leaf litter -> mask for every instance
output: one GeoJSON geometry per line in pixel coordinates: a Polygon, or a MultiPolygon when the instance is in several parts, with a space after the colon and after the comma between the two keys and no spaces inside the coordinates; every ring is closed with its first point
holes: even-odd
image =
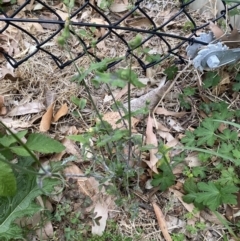
{"type": "MultiPolygon", "coordinates": [[[[1,68],[2,72],[1,81],[1,94],[0,110],[2,114],[1,120],[13,129],[26,129],[31,128],[35,131],[52,132],[56,136],[61,133],[61,142],[67,147],[59,156],[55,156],[56,160],[71,156],[77,157],[76,161],[70,162],[65,174],[70,184],[75,175],[83,175],[83,171],[77,166],[85,161],[80,156],[81,148],[72,141],[64,137],[68,134],[62,134],[59,127],[66,125],[70,129],[74,127],[84,134],[85,128],[78,128],[86,125],[72,115],[67,115],[76,106],[69,102],[70,96],[75,96],[88,98],[82,86],[69,81],[75,72],[73,66],[68,67],[63,70],[58,70],[52,61],[43,54],[39,53],[14,71],[5,65],[1,58],[1,68]],[[46,98],[46,87],[55,91],[56,96],[46,104],[42,101],[46,98]],[[41,116],[41,120],[34,121],[37,114],[41,116]],[[15,105],[25,98],[26,103],[22,102],[19,106],[15,105]],[[48,109],[45,113],[43,102],[48,109]],[[55,110],[60,110],[54,116],[55,110]]],[[[158,74],[171,63],[167,61],[161,65],[153,67],[151,77],[152,85],[147,87],[144,94],[132,88],[131,108],[135,110],[145,105],[146,101],[150,101],[150,111],[152,111],[163,96],[164,100],[155,109],[156,121],[150,115],[146,118],[143,116],[133,119],[134,129],[140,122],[146,129],[146,143],[157,146],[160,140],[170,147],[174,147],[179,144],[179,137],[188,127],[193,129],[199,121],[194,112],[191,119],[184,123],[184,120],[189,113],[180,111],[179,103],[173,97],[178,95],[184,85],[195,86],[198,77],[190,68],[170,92],[173,95],[164,96],[168,89],[171,83],[158,74]],[[196,121],[192,127],[191,121],[196,121]]],[[[117,218],[118,228],[122,233],[132,237],[138,232],[138,228],[143,228],[139,240],[162,240],[161,231],[166,240],[170,240],[169,234],[184,229],[186,224],[180,225],[174,228],[168,217],[174,216],[178,218],[179,223],[184,221],[183,214],[193,211],[193,206],[182,201],[182,190],[178,190],[177,184],[172,186],[169,190],[162,193],[158,192],[154,194],[158,199],[158,204],[153,204],[156,213],[146,208],[140,208],[138,217],[135,221],[130,220],[127,213],[123,209],[117,218]],[[161,208],[160,212],[156,205],[160,204],[161,208]],[[170,201],[170,209],[167,207],[170,201]]],[[[116,208],[113,204],[113,200],[103,191],[99,191],[96,179],[85,177],[79,177],[74,190],[84,194],[92,199],[93,205],[88,207],[89,213],[94,206],[95,217],[100,219],[92,226],[93,232],[101,235],[105,228],[106,221],[109,217],[109,211],[116,208]],[[105,197],[99,202],[99,195],[105,197]]],[[[34,45],[14,28],[10,28],[0,36],[3,49],[10,54],[14,53],[15,57],[21,58],[33,50],[34,45]]],[[[174,10],[174,3],[170,3],[168,7],[161,6],[156,2],[146,4],[154,21],[161,23],[169,19],[172,7],[174,10]],[[153,8],[159,9],[159,14],[154,14],[153,8]]],[[[120,43],[117,50],[114,45],[112,39],[106,38],[103,45],[98,44],[99,56],[119,55],[125,52],[125,46],[120,43]]],[[[217,38],[221,38],[230,47],[237,47],[239,43],[239,35],[235,30],[227,36],[216,24],[209,26],[217,38]]],[[[121,24],[132,27],[147,28],[151,27],[151,22],[143,16],[130,16],[121,24]]],[[[109,110],[110,100],[106,102],[99,102],[98,107],[105,110],[104,119],[114,127],[120,128],[116,121],[121,116],[109,110]]],[[[204,97],[211,99],[216,96],[222,98],[225,91],[221,86],[227,87],[230,83],[228,74],[224,74],[221,81],[211,93],[206,92],[204,97]]],[[[54,29],[50,26],[23,23],[22,27],[33,33],[51,33],[54,29]]],[[[149,160],[142,160],[148,164],[147,171],[157,172],[157,166],[156,149],[150,149],[149,154],[149,160]]],[[[121,2],[115,1],[109,9],[114,13],[121,15],[128,11],[128,1],[121,2]]],[[[101,24],[108,24],[95,12],[90,13],[85,11],[80,18],[76,17],[76,21],[84,17],[90,22],[95,22],[101,24]]],[[[40,11],[46,17],[53,18],[47,11],[37,4],[32,3],[27,6],[26,10],[40,11]]],[[[181,23],[174,22],[164,27],[165,31],[179,33],[181,23]]],[[[49,221],[41,232],[49,238],[53,236],[54,226],[49,221]]],[[[204,221],[214,225],[219,225],[210,212],[200,214],[204,221]]],[[[92,108],[89,103],[82,117],[91,125],[92,121],[92,108]]],[[[116,94],[118,100],[125,102],[128,88],[124,88],[116,94]]],[[[146,47],[153,46],[160,52],[166,51],[164,45],[153,42],[146,43],[146,47]]],[[[48,47],[54,54],[59,54],[59,48],[54,40],[48,47]]],[[[233,207],[227,206],[227,218],[230,220],[238,215],[233,212],[233,207]]],[[[77,65],[87,68],[91,62],[87,59],[75,61],[77,65]]],[[[65,19],[68,13],[60,3],[58,13],[65,19]]],[[[197,166],[198,162],[191,156],[187,156],[186,161],[190,160],[189,167],[197,166]]],[[[95,35],[101,37],[107,32],[104,28],[96,29],[95,35]]],[[[135,69],[146,84],[150,80],[137,68],[135,69]]],[[[100,93],[104,93],[104,88],[100,91],[91,93],[97,98],[103,99],[100,93]]],[[[209,240],[215,240],[211,231],[207,233],[200,233],[207,236],[209,240]]],[[[65,203],[69,199],[68,195],[63,195],[59,200],[65,203]]],[[[133,34],[122,32],[131,41],[133,34]]],[[[80,208],[72,201],[74,211],[80,208]]],[[[181,176],[179,172],[174,175],[181,180],[181,176]]],[[[24,17],[26,13],[21,13],[20,17],[24,17]]],[[[197,240],[196,238],[189,236],[191,240],[197,240]]],[[[197,223],[194,218],[192,224],[197,223]]],[[[204,21],[198,16],[200,22],[204,21]]],[[[198,214],[195,218],[200,219],[198,214]]],[[[173,44],[172,39],[169,44],[173,44]]],[[[137,63],[132,64],[136,67],[137,63]]]]}

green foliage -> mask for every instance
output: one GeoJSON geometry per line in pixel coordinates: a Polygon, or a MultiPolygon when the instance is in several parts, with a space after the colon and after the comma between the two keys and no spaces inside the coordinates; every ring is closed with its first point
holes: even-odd
{"type": "Polygon", "coordinates": [[[195,183],[192,179],[188,179],[184,184],[184,188],[185,190],[188,194],[183,197],[183,200],[188,203],[189,203],[193,202],[198,208],[202,205],[207,207],[212,210],[216,210],[220,205],[225,204],[235,204],[237,203],[236,196],[233,194],[235,193],[240,189],[233,185],[227,185],[221,186],[220,184],[209,181],[208,183],[202,182],[200,182],[196,184],[195,183]]]}
{"type": "Polygon", "coordinates": [[[232,89],[234,90],[232,91],[238,92],[240,89],[240,74],[238,73],[235,78],[235,82],[236,81],[233,85],[232,89]]]}
{"type": "Polygon", "coordinates": [[[163,191],[164,191],[175,183],[175,179],[176,179],[175,175],[172,173],[172,169],[171,168],[168,164],[164,162],[159,168],[160,169],[160,173],[156,174],[154,174],[153,179],[151,183],[154,186],[159,186],[160,190],[163,191]]]}
{"type": "Polygon", "coordinates": [[[54,153],[58,153],[64,150],[65,148],[62,144],[55,140],[50,138],[43,134],[37,133],[33,133],[31,134],[30,134],[27,140],[26,145],[30,150],[42,153],[47,153],[45,154],[54,153]]]}
{"type": "Polygon", "coordinates": [[[225,0],[225,1],[227,4],[232,3],[240,3],[240,0],[225,0]]]}
{"type": "MultiPolygon", "coordinates": [[[[42,134],[34,133],[27,136],[27,131],[22,131],[15,134],[2,123],[1,123],[7,130],[10,134],[0,136],[0,143],[1,152],[0,157],[0,204],[0,240],[24,239],[23,229],[15,223],[16,219],[20,219],[23,217],[28,217],[34,215],[35,213],[43,210],[43,208],[37,205],[34,200],[38,196],[45,194],[49,195],[60,182],[59,179],[60,178],[59,174],[55,175],[52,171],[55,169],[42,170],[38,173],[40,163],[34,153],[34,151],[45,153],[61,152],[65,147],[58,142],[42,134]],[[28,139],[25,145],[20,139],[24,137],[28,139]],[[10,162],[15,158],[17,158],[17,163],[10,162]],[[33,163],[35,167],[33,169],[33,163]]],[[[57,162],[53,166],[58,172],[57,162]]]]}
{"type": "Polygon", "coordinates": [[[137,34],[134,39],[132,39],[129,43],[130,48],[134,49],[135,48],[136,48],[141,44],[142,40],[142,35],[141,34],[137,34]]]}
{"type": "Polygon", "coordinates": [[[5,240],[18,239],[23,238],[23,233],[22,229],[15,224],[14,223],[15,220],[25,216],[31,216],[37,212],[43,210],[43,208],[35,204],[34,199],[35,198],[45,193],[51,193],[55,186],[59,184],[59,180],[58,182],[57,179],[46,179],[44,180],[42,189],[40,189],[36,182],[36,176],[19,172],[16,173],[17,179],[17,191],[15,195],[11,197],[4,197],[0,198],[0,210],[1,214],[0,219],[0,239],[5,240]]]}
{"type": "Polygon", "coordinates": [[[207,72],[203,82],[204,83],[203,87],[206,89],[210,87],[213,87],[218,85],[221,79],[221,77],[217,74],[219,73],[212,71],[208,71],[210,72],[207,72]]]}
{"type": "Polygon", "coordinates": [[[187,21],[184,23],[183,30],[185,31],[189,31],[194,28],[194,26],[192,22],[191,21],[187,21]]]}
{"type": "Polygon", "coordinates": [[[200,209],[207,207],[212,210],[217,210],[221,204],[237,204],[237,198],[236,193],[238,192],[240,183],[237,172],[236,173],[237,168],[240,164],[239,139],[237,131],[235,128],[240,128],[239,124],[227,120],[233,118],[236,113],[228,109],[226,104],[222,102],[219,103],[212,103],[203,106],[212,117],[210,118],[205,118],[201,123],[193,132],[187,131],[181,141],[185,145],[184,149],[197,151],[199,160],[202,161],[202,166],[193,167],[192,170],[185,171],[185,174],[189,177],[184,184],[184,189],[186,194],[183,198],[184,201],[188,203],[194,203],[195,206],[200,209]],[[215,157],[220,163],[216,166],[209,165],[209,161],[215,157]],[[221,131],[218,129],[221,123],[226,125],[225,129],[221,131]],[[220,118],[217,120],[214,118],[220,118]],[[209,150],[206,148],[212,148],[209,150]]]}
{"type": "MultiPolygon", "coordinates": [[[[8,164],[5,163],[0,160],[0,197],[3,196],[5,197],[12,196],[15,194],[16,190],[16,179],[11,168],[8,164]]],[[[0,155],[0,159],[5,159],[1,154],[0,155]]]]}
{"type": "Polygon", "coordinates": [[[143,48],[142,51],[143,52],[145,56],[145,60],[150,63],[152,62],[156,62],[160,60],[161,59],[161,55],[157,53],[152,54],[150,53],[149,53],[151,49],[149,48],[143,48]]]}
{"type": "Polygon", "coordinates": [[[172,80],[173,80],[177,73],[178,69],[176,65],[173,65],[169,67],[164,70],[164,74],[168,75],[167,76],[167,79],[172,80]]]}
{"type": "MultiPolygon", "coordinates": [[[[85,78],[92,72],[96,72],[97,76],[101,73],[107,70],[107,66],[112,63],[121,59],[122,58],[106,58],[99,62],[97,62],[91,63],[88,69],[88,70],[83,71],[83,73],[78,73],[73,80],[74,81],[81,83],[84,79],[85,78]]],[[[100,77],[96,77],[96,79],[100,78],[101,76],[100,77]]],[[[111,80],[105,80],[108,82],[111,80]]],[[[100,79],[103,81],[104,81],[104,79],[100,79]]]]}
{"type": "Polygon", "coordinates": [[[71,99],[71,102],[75,104],[80,110],[83,110],[86,106],[87,100],[83,98],[80,99],[74,96],[71,96],[70,101],[71,99]]]}
{"type": "Polygon", "coordinates": [[[203,145],[205,144],[209,146],[213,146],[214,142],[216,141],[217,137],[215,134],[215,132],[217,129],[219,125],[219,123],[213,122],[214,121],[210,118],[207,118],[202,121],[201,126],[197,128],[194,132],[195,135],[197,139],[197,141],[196,145],[199,146],[203,145]]]}
{"type": "Polygon", "coordinates": [[[99,6],[101,9],[106,10],[110,7],[113,2],[113,0],[101,0],[99,6]]]}
{"type": "Polygon", "coordinates": [[[172,234],[172,236],[171,236],[173,241],[184,241],[185,239],[185,238],[184,234],[180,233],[176,234],[172,234]]]}
{"type": "Polygon", "coordinates": [[[33,133],[29,135],[26,143],[25,146],[21,145],[17,139],[16,138],[22,139],[27,133],[27,131],[22,131],[17,133],[16,133],[14,137],[12,134],[8,135],[4,135],[3,137],[0,137],[0,148],[2,148],[2,155],[7,158],[8,158],[13,155],[11,154],[13,153],[17,154],[19,156],[30,156],[30,152],[26,149],[27,147],[30,151],[34,151],[48,154],[51,153],[58,153],[64,150],[65,148],[62,144],[58,142],[43,134],[37,133],[33,133]]]}
{"type": "Polygon", "coordinates": [[[181,94],[179,94],[179,100],[181,107],[182,107],[188,110],[191,109],[191,102],[189,98],[190,97],[194,95],[196,91],[196,89],[191,87],[187,87],[183,89],[183,93],[181,94]]]}

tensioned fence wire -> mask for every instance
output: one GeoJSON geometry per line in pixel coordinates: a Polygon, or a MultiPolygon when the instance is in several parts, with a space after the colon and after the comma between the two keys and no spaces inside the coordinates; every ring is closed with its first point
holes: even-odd
{"type": "MultiPolygon", "coordinates": [[[[186,43],[190,44],[197,43],[204,45],[208,44],[193,38],[197,35],[197,31],[206,27],[209,23],[198,26],[191,15],[189,9],[189,5],[195,1],[200,1],[198,0],[181,0],[179,3],[179,11],[176,13],[169,19],[158,26],[146,12],[144,9],[143,4],[144,0],[140,0],[135,2],[133,7],[125,13],[125,15],[113,23],[100,8],[92,4],[90,0],[86,0],[85,3],[71,14],[69,19],[71,26],[76,26],[80,29],[85,27],[92,28],[103,28],[107,30],[106,33],[97,40],[96,44],[98,44],[110,35],[116,35],[127,47],[125,55],[126,57],[131,56],[135,58],[143,69],[144,70],[157,64],[172,55],[178,57],[180,63],[185,63],[184,58],[177,50],[186,43]],[[153,37],[157,37],[167,45],[167,53],[161,56],[159,59],[146,63],[134,53],[134,50],[142,46],[153,37]],[[190,36],[186,37],[164,32],[163,28],[173,21],[175,21],[183,13],[191,23],[193,27],[190,36]],[[123,26],[120,24],[130,16],[136,13],[137,11],[147,18],[151,25],[149,29],[136,28],[123,26]],[[81,22],[73,21],[73,18],[90,6],[91,8],[99,14],[107,24],[99,24],[79,21],[81,22]],[[139,33],[147,35],[138,46],[130,47],[128,42],[123,35],[119,34],[118,30],[133,32],[135,35],[139,33]],[[179,40],[181,41],[172,47],[168,40],[170,38],[179,40]]],[[[38,3],[45,7],[54,17],[54,19],[17,18],[17,14],[24,10],[27,5],[32,4],[32,0],[28,0],[18,7],[14,12],[9,15],[1,8],[0,11],[0,23],[3,21],[4,25],[0,30],[0,34],[4,33],[9,26],[13,26],[30,37],[35,44],[34,49],[20,60],[10,54],[0,47],[0,52],[11,65],[12,67],[16,68],[24,62],[40,51],[42,51],[51,57],[58,67],[62,69],[78,59],[86,55],[90,55],[96,59],[97,62],[102,60],[93,53],[91,44],[87,43],[81,36],[77,36],[78,39],[84,47],[81,51],[74,56],[71,60],[63,61],[55,54],[43,47],[60,33],[64,30],[65,21],[61,17],[54,9],[44,2],[40,0],[35,0],[35,3],[38,3]],[[45,40],[41,41],[35,35],[18,25],[18,23],[35,23],[56,25],[56,30],[48,36],[45,40]]],[[[240,5],[240,3],[235,4],[231,7],[227,6],[225,1],[222,1],[224,8],[218,17],[211,20],[214,22],[222,18],[226,19],[229,13],[240,5]]],[[[107,68],[111,68],[122,60],[118,60],[110,63],[107,68]]],[[[75,31],[71,31],[71,34],[76,35],[75,31]]],[[[230,27],[232,29],[231,24],[230,27]]]]}

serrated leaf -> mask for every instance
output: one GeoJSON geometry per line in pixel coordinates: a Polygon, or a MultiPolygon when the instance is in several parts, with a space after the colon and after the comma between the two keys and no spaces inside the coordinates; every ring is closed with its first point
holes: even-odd
{"type": "Polygon", "coordinates": [[[160,190],[163,191],[164,191],[175,183],[175,176],[173,175],[171,170],[167,163],[162,163],[162,166],[161,164],[160,169],[164,172],[157,174],[156,175],[155,173],[154,178],[151,183],[152,183],[153,186],[159,186],[160,190]]]}
{"type": "Polygon", "coordinates": [[[189,203],[194,203],[197,197],[197,193],[190,193],[188,194],[183,196],[182,198],[184,202],[189,203]]]}
{"type": "MultiPolygon", "coordinates": [[[[17,143],[17,142],[16,138],[13,135],[9,134],[11,135],[6,135],[1,138],[0,139],[0,144],[6,147],[9,147],[11,144],[16,143],[17,143]]],[[[27,133],[27,131],[25,130],[23,131],[21,131],[15,134],[19,139],[23,138],[27,133]]]]}
{"type": "Polygon", "coordinates": [[[238,133],[234,131],[232,131],[228,129],[224,129],[222,134],[219,135],[222,139],[227,141],[229,140],[236,141],[238,137],[238,133]]]}
{"type": "Polygon", "coordinates": [[[195,144],[195,134],[194,136],[193,132],[189,131],[187,131],[186,130],[185,135],[181,140],[181,142],[185,144],[187,146],[194,146],[195,144]]]}
{"type": "Polygon", "coordinates": [[[218,74],[217,72],[216,72],[211,71],[207,72],[206,76],[203,82],[204,83],[203,87],[206,89],[210,87],[212,87],[217,86],[221,79],[221,78],[218,74]]]}
{"type": "Polygon", "coordinates": [[[219,125],[219,122],[217,125],[211,118],[207,118],[202,122],[201,126],[197,128],[194,132],[194,134],[198,137],[197,144],[199,146],[206,144],[209,146],[213,146],[214,142],[217,140],[217,136],[215,135],[215,131],[216,131],[219,125]]]}
{"type": "Polygon", "coordinates": [[[188,87],[187,87],[183,89],[183,92],[185,96],[191,96],[195,94],[196,90],[196,88],[188,87]]]}
{"type": "Polygon", "coordinates": [[[30,150],[35,151],[42,153],[58,153],[64,150],[66,148],[61,143],[43,134],[38,133],[34,133],[29,135],[26,145],[30,150]]]}
{"type": "Polygon", "coordinates": [[[239,159],[240,159],[240,151],[236,149],[234,150],[232,150],[233,156],[239,159]]]}
{"type": "Polygon", "coordinates": [[[230,185],[228,184],[232,185],[240,183],[240,181],[233,167],[230,167],[226,170],[222,170],[221,172],[221,176],[218,180],[218,182],[222,185],[230,185]]]}
{"type": "Polygon", "coordinates": [[[14,176],[11,166],[1,161],[0,162],[0,196],[7,197],[12,196],[15,194],[17,185],[16,184],[16,179],[15,174],[14,176]]]}
{"type": "Polygon", "coordinates": [[[212,210],[216,210],[221,204],[235,204],[237,203],[236,199],[236,195],[232,195],[238,191],[238,189],[236,186],[232,185],[228,185],[224,187],[212,182],[204,183],[205,182],[201,182],[197,184],[199,191],[200,191],[197,196],[198,202],[200,202],[207,206],[208,208],[212,210]]]}
{"type": "Polygon", "coordinates": [[[23,147],[21,146],[17,146],[15,147],[10,147],[10,149],[11,151],[19,156],[21,156],[25,157],[30,156],[29,152],[23,147]]]}
{"type": "Polygon", "coordinates": [[[218,152],[222,154],[231,155],[232,157],[231,153],[234,148],[232,144],[230,144],[223,142],[225,143],[222,143],[218,151],[220,151],[218,152]]]}
{"type": "Polygon", "coordinates": [[[188,178],[184,183],[183,187],[184,189],[187,193],[194,193],[198,192],[197,184],[195,182],[193,178],[188,178]]]}
{"type": "Polygon", "coordinates": [[[176,65],[173,65],[169,67],[164,70],[164,74],[168,75],[167,76],[167,79],[172,80],[175,76],[177,74],[178,68],[176,65]]]}
{"type": "Polygon", "coordinates": [[[201,166],[197,166],[192,168],[192,172],[194,176],[194,177],[198,177],[198,176],[202,178],[205,178],[206,177],[205,170],[206,172],[206,168],[201,166]]]}

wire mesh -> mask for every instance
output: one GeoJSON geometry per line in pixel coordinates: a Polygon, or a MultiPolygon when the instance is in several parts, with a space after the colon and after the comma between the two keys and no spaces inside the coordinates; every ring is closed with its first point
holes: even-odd
{"type": "MultiPolygon", "coordinates": [[[[197,26],[196,22],[189,11],[189,5],[198,0],[181,0],[179,3],[179,10],[171,18],[159,25],[153,21],[151,17],[146,12],[144,6],[144,0],[135,1],[131,9],[128,9],[122,17],[114,21],[107,16],[103,11],[90,0],[86,0],[81,6],[70,14],[69,20],[71,25],[77,29],[86,28],[102,29],[106,30],[103,35],[98,38],[95,44],[99,44],[107,38],[114,35],[121,43],[125,45],[125,57],[133,56],[144,70],[157,64],[172,55],[178,57],[180,64],[185,62],[181,52],[177,51],[180,47],[186,43],[191,44],[195,42],[206,46],[206,43],[192,38],[197,35],[197,31],[206,27],[209,23],[202,24],[201,26],[197,26]],[[155,59],[147,63],[143,61],[142,57],[136,54],[136,49],[142,46],[151,39],[157,39],[164,43],[167,49],[166,53],[155,59]],[[171,22],[176,21],[180,15],[185,15],[192,27],[191,34],[187,37],[176,34],[168,33],[162,30],[171,22]],[[151,26],[147,28],[122,26],[122,23],[128,19],[128,17],[138,13],[147,18],[151,26]],[[98,13],[104,21],[101,23],[79,21],[75,21],[77,15],[88,8],[98,13]],[[132,32],[135,35],[139,33],[144,34],[144,38],[138,46],[131,47],[128,40],[120,33],[122,31],[132,32]],[[169,39],[178,39],[177,44],[173,44],[169,39]]],[[[47,48],[51,41],[62,33],[66,21],[58,13],[50,4],[40,0],[35,0],[35,3],[39,3],[51,14],[51,18],[41,18],[41,15],[34,18],[17,18],[18,14],[22,11],[29,5],[33,4],[32,0],[28,0],[16,6],[14,10],[8,12],[1,8],[0,11],[0,42],[4,41],[3,34],[10,26],[22,31],[32,44],[30,49],[23,57],[19,58],[10,47],[7,51],[4,47],[0,47],[0,52],[11,65],[16,68],[31,57],[41,51],[51,57],[58,67],[62,69],[78,59],[88,55],[92,56],[97,61],[101,61],[96,52],[92,50],[92,46],[87,39],[80,35],[76,35],[76,31],[71,31],[71,34],[76,36],[82,47],[80,51],[72,52],[71,58],[64,61],[56,54],[51,51],[51,48],[47,48]],[[44,26],[44,24],[52,27],[52,33],[44,39],[40,39],[38,35],[22,27],[20,23],[38,23],[44,26]]],[[[227,7],[225,1],[222,1],[224,8],[218,17],[211,20],[214,22],[222,18],[226,18],[229,12],[237,8],[240,4],[235,4],[231,7],[227,7]]],[[[121,61],[121,58],[108,64],[108,69],[121,61]]],[[[59,52],[63,51],[60,47],[59,52]]],[[[116,41],[116,48],[118,44],[116,41]]]]}

